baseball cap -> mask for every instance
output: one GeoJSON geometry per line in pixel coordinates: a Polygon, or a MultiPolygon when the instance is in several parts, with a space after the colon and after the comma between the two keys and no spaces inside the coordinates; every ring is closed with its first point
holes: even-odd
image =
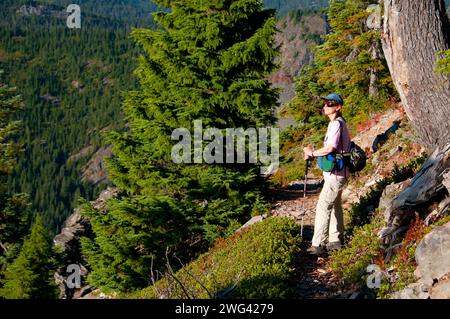
{"type": "Polygon", "coordinates": [[[327,100],[334,101],[341,105],[345,104],[341,96],[335,93],[331,93],[325,97],[321,97],[322,100],[327,100]]]}

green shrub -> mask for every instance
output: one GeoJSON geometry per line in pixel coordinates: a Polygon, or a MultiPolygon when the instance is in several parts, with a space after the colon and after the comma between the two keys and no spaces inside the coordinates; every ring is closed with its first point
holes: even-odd
{"type": "Polygon", "coordinates": [[[419,214],[416,213],[416,217],[411,223],[402,241],[401,247],[395,254],[390,262],[383,268],[390,268],[394,270],[389,277],[383,277],[383,281],[381,287],[377,292],[377,298],[384,299],[390,298],[392,294],[405,288],[410,284],[417,281],[417,277],[414,275],[417,265],[415,258],[416,249],[418,245],[424,237],[427,234],[437,227],[444,225],[450,221],[450,215],[443,216],[431,225],[426,228],[423,221],[419,218],[419,214]]]}
{"type": "MultiPolygon", "coordinates": [[[[414,176],[417,171],[425,161],[427,157],[427,153],[423,153],[409,162],[409,163],[402,167],[395,165],[389,176],[386,177],[376,183],[365,196],[362,197],[359,202],[355,204],[350,208],[349,215],[350,221],[346,228],[346,236],[350,236],[353,232],[355,227],[364,225],[370,222],[373,214],[368,211],[367,207],[372,206],[374,208],[378,207],[381,196],[384,190],[389,184],[402,182],[414,176]]],[[[369,171],[364,170],[362,174],[370,174],[369,171]]]]}
{"type": "Polygon", "coordinates": [[[377,235],[377,231],[382,227],[382,217],[377,215],[371,223],[360,227],[355,227],[354,235],[347,246],[339,251],[335,252],[331,254],[329,264],[334,274],[345,284],[363,284],[366,280],[366,270],[367,266],[375,262],[380,253],[382,248],[377,235]]]}
{"type": "Polygon", "coordinates": [[[450,50],[445,50],[447,51],[439,51],[436,55],[440,58],[439,59],[436,64],[436,72],[439,73],[446,74],[450,74],[450,50]]]}
{"type": "Polygon", "coordinates": [[[219,297],[236,298],[284,298],[288,296],[292,288],[290,281],[292,271],[291,263],[297,250],[300,239],[298,235],[298,225],[293,221],[287,218],[269,218],[263,222],[253,225],[226,239],[220,239],[210,251],[202,255],[196,260],[185,266],[173,275],[167,274],[154,285],[134,293],[123,295],[124,298],[203,298],[215,298],[219,297]],[[224,297],[220,293],[236,284],[236,289],[224,297]]]}

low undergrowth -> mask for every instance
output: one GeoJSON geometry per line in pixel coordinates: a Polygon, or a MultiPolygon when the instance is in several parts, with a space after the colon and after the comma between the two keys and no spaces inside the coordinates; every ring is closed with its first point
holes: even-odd
{"type": "Polygon", "coordinates": [[[359,202],[352,206],[349,213],[350,221],[346,226],[346,246],[341,250],[332,254],[329,261],[329,265],[340,283],[344,286],[351,286],[359,288],[367,298],[387,298],[394,292],[402,289],[416,280],[413,272],[416,268],[415,257],[415,250],[419,242],[427,232],[418,213],[403,238],[390,253],[390,258],[386,258],[386,247],[381,244],[378,236],[378,232],[384,224],[383,212],[377,208],[382,194],[387,185],[394,183],[398,183],[414,176],[426,159],[426,153],[412,160],[406,165],[402,167],[395,166],[391,174],[378,182],[359,202]],[[381,272],[381,282],[378,289],[368,289],[367,280],[370,274],[367,270],[368,265],[376,265],[381,272]]]}
{"type": "Polygon", "coordinates": [[[354,231],[355,227],[364,225],[369,223],[373,217],[374,210],[378,207],[381,196],[384,190],[389,184],[401,182],[413,177],[421,166],[425,161],[427,157],[426,152],[417,157],[412,160],[403,167],[399,167],[398,165],[394,165],[394,168],[390,174],[379,181],[375,185],[371,187],[369,192],[359,200],[360,201],[352,206],[349,211],[349,218],[350,222],[346,226],[346,237],[349,237],[354,231]],[[369,212],[368,208],[373,208],[369,212]]]}
{"type": "Polygon", "coordinates": [[[178,271],[173,273],[169,264],[167,273],[159,280],[149,287],[139,291],[121,296],[123,298],[151,299],[158,298],[173,298],[177,299],[194,298],[287,298],[292,291],[291,276],[293,270],[291,264],[295,255],[298,251],[299,236],[298,227],[295,222],[287,218],[270,218],[262,222],[255,224],[228,238],[218,240],[212,249],[194,261],[184,266],[178,271]]]}
{"type": "Polygon", "coordinates": [[[419,214],[416,213],[415,218],[411,223],[398,249],[394,252],[393,257],[389,263],[385,265],[384,262],[379,265],[384,272],[383,282],[380,288],[377,292],[377,298],[389,298],[391,294],[404,288],[418,279],[414,276],[414,272],[417,266],[415,259],[415,254],[417,246],[425,235],[426,233],[426,229],[422,220],[420,219],[419,214]],[[387,268],[391,271],[386,272],[387,268]]]}
{"type": "Polygon", "coordinates": [[[382,247],[378,238],[377,232],[382,226],[382,219],[380,215],[377,215],[372,221],[372,222],[362,226],[357,226],[355,227],[353,236],[344,249],[334,252],[330,255],[329,264],[334,274],[338,279],[342,285],[363,285],[366,280],[366,269],[368,265],[373,264],[382,251],[382,247]]]}

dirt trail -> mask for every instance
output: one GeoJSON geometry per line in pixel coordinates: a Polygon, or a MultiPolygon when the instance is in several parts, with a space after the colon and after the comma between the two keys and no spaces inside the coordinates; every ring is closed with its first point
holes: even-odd
{"type": "Polygon", "coordinates": [[[320,180],[309,180],[307,183],[307,196],[304,200],[303,193],[303,183],[295,183],[288,187],[271,191],[273,206],[272,212],[273,216],[286,217],[292,218],[300,225],[303,216],[303,238],[300,244],[300,253],[295,258],[294,266],[295,270],[294,278],[296,283],[297,289],[294,298],[305,299],[348,298],[352,296],[353,291],[341,291],[338,286],[336,280],[331,272],[327,267],[328,258],[327,255],[320,257],[313,256],[307,253],[307,249],[311,244],[313,233],[315,210],[322,184],[320,180]]]}

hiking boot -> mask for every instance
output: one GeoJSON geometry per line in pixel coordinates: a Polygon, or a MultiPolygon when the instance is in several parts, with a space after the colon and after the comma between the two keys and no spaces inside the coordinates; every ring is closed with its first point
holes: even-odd
{"type": "Polygon", "coordinates": [[[326,253],[326,252],[325,248],[321,246],[317,247],[316,246],[312,246],[306,250],[306,251],[312,255],[322,255],[326,253]]]}
{"type": "Polygon", "coordinates": [[[341,243],[338,241],[336,242],[331,242],[326,245],[327,250],[329,251],[333,251],[340,250],[342,247],[341,243]]]}

